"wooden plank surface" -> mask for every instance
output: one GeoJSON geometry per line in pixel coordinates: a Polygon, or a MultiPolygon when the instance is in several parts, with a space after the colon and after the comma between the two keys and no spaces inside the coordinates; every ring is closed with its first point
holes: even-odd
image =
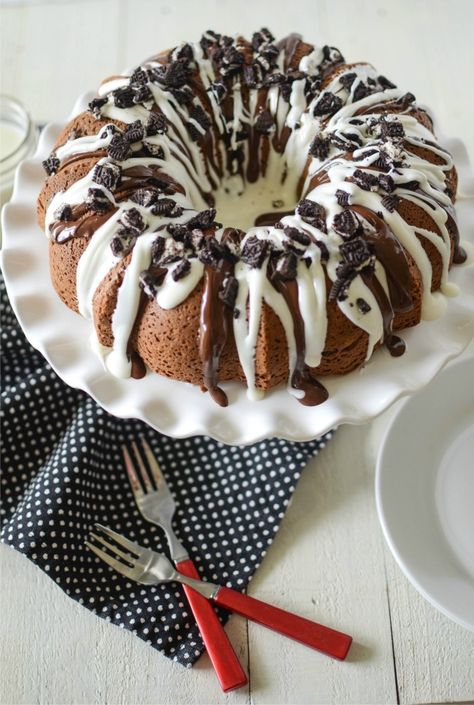
{"type": "MultiPolygon", "coordinates": [[[[124,703],[198,704],[203,703],[436,703],[474,700],[474,636],[446,619],[419,596],[400,571],[386,548],[377,520],[373,490],[374,456],[390,412],[369,426],[341,428],[325,452],[306,469],[278,535],[248,592],[355,634],[356,644],[347,663],[338,664],[236,617],[231,620],[228,631],[250,673],[249,689],[225,696],[221,695],[206,656],[191,673],[168,661],[127,632],[99,620],[70,600],[43,574],[21,556],[3,545],[0,601],[2,678],[0,682],[0,703],[124,703]]],[[[290,6],[269,0],[250,3],[248,12],[236,0],[133,0],[77,0],[58,2],[10,3],[2,7],[0,27],[1,91],[20,97],[38,121],[65,118],[78,94],[95,86],[99,79],[185,38],[197,38],[209,26],[229,33],[248,32],[267,24],[275,34],[301,30],[310,40],[339,46],[349,60],[366,59],[434,109],[444,133],[461,136],[474,154],[474,134],[471,124],[474,102],[469,84],[474,68],[471,32],[474,21],[474,3],[469,0],[389,0],[303,0],[290,6]]]]}

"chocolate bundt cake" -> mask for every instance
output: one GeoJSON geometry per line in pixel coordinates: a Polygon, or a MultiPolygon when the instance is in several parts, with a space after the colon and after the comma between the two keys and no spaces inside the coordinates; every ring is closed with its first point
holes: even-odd
{"type": "Polygon", "coordinates": [[[218,382],[235,379],[244,382],[252,399],[282,382],[303,405],[323,403],[328,394],[318,378],[330,374],[344,374],[362,365],[382,343],[397,357],[406,347],[395,331],[440,314],[444,295],[454,293],[447,276],[452,263],[463,262],[453,205],[457,179],[451,156],[435,142],[430,115],[416,104],[414,95],[401,91],[368,63],[347,64],[337,48],[316,48],[294,33],[277,42],[266,28],[247,41],[207,31],[198,44],[186,43],[151,58],[127,75],[106,79],[87,110],[67,123],[44,167],[48,175],[38,202],[38,218],[48,237],[52,283],[66,305],[93,320],[95,346],[109,372],[120,377],[144,375],[146,366],[158,374],[202,386],[222,406],[228,401],[218,382]]]}

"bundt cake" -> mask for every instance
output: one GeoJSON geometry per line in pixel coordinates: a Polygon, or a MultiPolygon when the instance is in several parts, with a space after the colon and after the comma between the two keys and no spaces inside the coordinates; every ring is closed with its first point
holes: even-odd
{"type": "Polygon", "coordinates": [[[444,296],[455,293],[447,275],[452,263],[463,262],[453,205],[457,179],[451,156],[437,144],[428,112],[367,63],[347,64],[337,48],[316,48],[294,33],[277,42],[266,28],[248,40],[207,31],[198,43],[186,43],[150,58],[128,75],[107,78],[87,109],[66,125],[44,167],[48,175],[38,201],[38,221],[48,236],[52,284],[66,305],[94,321],[94,345],[112,375],[142,377],[147,367],[158,374],[202,386],[220,406],[228,403],[220,381],[237,380],[246,383],[251,399],[282,382],[302,404],[316,405],[328,397],[318,378],[330,374],[344,374],[363,364],[382,343],[396,357],[405,351],[404,341],[394,332],[440,314],[444,296]]]}

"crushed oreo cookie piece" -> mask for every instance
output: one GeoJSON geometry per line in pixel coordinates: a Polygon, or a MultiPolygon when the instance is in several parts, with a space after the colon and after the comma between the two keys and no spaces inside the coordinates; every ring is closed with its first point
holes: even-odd
{"type": "Polygon", "coordinates": [[[346,191],[341,189],[337,189],[335,194],[338,204],[342,207],[349,205],[350,194],[346,191]]]}
{"type": "Polygon", "coordinates": [[[303,199],[298,203],[297,210],[298,215],[302,218],[303,221],[318,229],[322,232],[327,233],[326,214],[325,208],[320,204],[309,199],[303,199]]]}
{"type": "Polygon", "coordinates": [[[286,281],[294,280],[297,275],[297,258],[295,254],[291,252],[287,252],[278,258],[275,273],[280,278],[286,281]]]}
{"type": "Polygon", "coordinates": [[[361,100],[366,97],[370,94],[370,90],[367,85],[366,85],[361,81],[359,81],[353,93],[353,102],[355,102],[361,100]]]}
{"type": "Polygon", "coordinates": [[[416,191],[419,187],[419,182],[416,180],[412,180],[404,183],[399,183],[397,187],[402,188],[409,190],[416,191]]]}
{"type": "Polygon", "coordinates": [[[218,225],[215,220],[216,210],[212,208],[202,211],[189,220],[186,224],[189,229],[198,228],[205,229],[209,228],[218,227],[218,225]]]}
{"type": "Polygon", "coordinates": [[[323,80],[321,76],[316,75],[310,76],[309,75],[306,77],[305,88],[305,95],[307,98],[308,105],[320,91],[322,84],[323,80]]]}
{"type": "Polygon", "coordinates": [[[88,107],[89,111],[98,119],[102,118],[101,117],[101,108],[105,106],[108,102],[108,97],[97,97],[88,103],[88,107]]]}
{"type": "Polygon", "coordinates": [[[267,109],[261,111],[257,117],[256,121],[254,126],[256,131],[264,134],[268,134],[275,128],[274,120],[269,110],[267,109]]]}
{"type": "Polygon", "coordinates": [[[362,141],[359,135],[355,133],[346,133],[344,134],[335,132],[331,132],[328,137],[330,143],[333,144],[340,149],[344,151],[352,152],[358,147],[362,146],[362,141]]]}
{"type": "Polygon", "coordinates": [[[207,266],[216,267],[221,260],[226,259],[226,251],[222,244],[213,236],[209,237],[205,237],[202,246],[198,255],[200,261],[207,266]]]}
{"type": "MultiPolygon", "coordinates": [[[[202,248],[205,242],[206,238],[203,232],[199,229],[194,229],[187,232],[184,238],[184,241],[187,247],[196,251],[197,253],[202,248]]],[[[179,239],[175,233],[175,239],[179,239]]],[[[168,226],[168,230],[170,231],[170,226],[168,226]]]]}
{"type": "Polygon", "coordinates": [[[345,73],[341,75],[338,79],[340,84],[349,92],[350,92],[352,86],[357,76],[355,72],[348,72],[350,73],[345,73]]]}
{"type": "Polygon", "coordinates": [[[245,59],[244,56],[235,46],[232,45],[225,48],[222,55],[221,64],[220,68],[222,76],[227,77],[233,76],[242,71],[245,59]]]}
{"type": "Polygon", "coordinates": [[[322,65],[326,68],[330,64],[342,63],[345,61],[343,56],[337,48],[325,45],[322,49],[324,60],[322,65]]]}
{"type": "Polygon", "coordinates": [[[202,36],[200,40],[200,45],[204,52],[207,54],[210,48],[218,45],[221,35],[211,30],[207,30],[202,36]]]}
{"type": "Polygon", "coordinates": [[[118,164],[112,163],[106,163],[104,164],[97,164],[93,170],[92,179],[95,183],[103,186],[112,192],[120,183],[121,177],[121,168],[118,164]]]}
{"type": "Polygon", "coordinates": [[[374,165],[380,168],[387,173],[393,170],[397,173],[399,168],[404,166],[405,156],[402,149],[395,147],[393,143],[387,143],[381,145],[379,157],[374,163],[374,165]]]}
{"type": "Polygon", "coordinates": [[[133,103],[138,104],[149,102],[153,99],[153,95],[148,85],[144,84],[142,85],[133,86],[133,103]]]}
{"type": "Polygon", "coordinates": [[[381,202],[383,207],[390,212],[392,212],[396,209],[399,204],[401,199],[395,195],[388,195],[383,198],[381,202]]]}
{"type": "Polygon", "coordinates": [[[165,238],[161,236],[158,236],[153,243],[151,249],[151,259],[153,264],[158,265],[165,251],[165,238]]]}
{"type": "Polygon", "coordinates": [[[394,84],[384,76],[380,75],[377,80],[378,80],[379,85],[381,86],[383,90],[396,88],[396,85],[394,84]]]}
{"type": "Polygon", "coordinates": [[[357,307],[362,314],[366,314],[371,311],[371,307],[365,299],[359,297],[356,299],[356,303],[357,307]]]}
{"type": "Polygon", "coordinates": [[[366,241],[359,237],[345,242],[340,245],[340,251],[343,257],[344,261],[354,266],[359,266],[368,259],[372,254],[370,246],[366,241]]]}
{"type": "Polygon", "coordinates": [[[344,209],[341,213],[339,213],[334,216],[332,226],[336,233],[340,235],[345,239],[353,237],[358,231],[361,226],[360,222],[354,212],[348,209],[344,209]]]}
{"type": "Polygon", "coordinates": [[[330,92],[326,92],[320,99],[316,104],[313,111],[314,116],[320,116],[324,117],[333,115],[343,106],[343,102],[341,98],[330,92]]]}
{"type": "Polygon", "coordinates": [[[345,264],[346,265],[339,266],[336,271],[337,277],[331,287],[329,294],[329,300],[332,301],[336,300],[341,302],[347,299],[348,294],[348,290],[353,279],[357,276],[358,272],[349,265],[345,264]]]}
{"type": "Polygon", "coordinates": [[[269,241],[258,239],[254,234],[246,239],[241,251],[241,260],[246,264],[252,268],[261,268],[264,262],[270,247],[269,241]]]}
{"type": "Polygon", "coordinates": [[[271,44],[261,45],[260,50],[256,54],[254,60],[254,67],[264,75],[277,66],[277,62],[279,51],[275,45],[271,44]]]}
{"type": "Polygon", "coordinates": [[[396,139],[402,139],[405,135],[405,131],[403,126],[401,122],[393,120],[392,121],[384,120],[381,124],[381,132],[383,137],[387,138],[396,139]]]}
{"type": "Polygon", "coordinates": [[[174,58],[179,60],[183,60],[188,63],[194,60],[194,51],[193,46],[189,43],[184,43],[174,51],[174,58]]]}
{"type": "Polygon", "coordinates": [[[143,142],[143,148],[146,153],[147,154],[157,159],[164,159],[164,151],[162,146],[148,142],[143,142]]]}
{"type": "Polygon", "coordinates": [[[158,262],[159,265],[162,266],[172,264],[181,260],[186,256],[186,248],[184,243],[175,241],[173,238],[165,238],[165,247],[164,252],[158,262]]]}
{"type": "Polygon", "coordinates": [[[133,207],[125,211],[124,211],[119,221],[122,227],[120,234],[125,232],[137,235],[141,234],[145,229],[146,225],[140,212],[137,208],[133,207]]]}
{"type": "Polygon", "coordinates": [[[263,82],[264,87],[270,87],[276,85],[280,86],[286,83],[289,80],[285,74],[278,72],[267,75],[264,77],[263,82]]]}
{"type": "Polygon", "coordinates": [[[300,256],[311,243],[311,239],[307,233],[297,228],[289,226],[285,226],[283,229],[285,237],[283,241],[283,245],[286,250],[289,250],[300,256]]]}
{"type": "Polygon", "coordinates": [[[189,117],[194,120],[206,131],[208,131],[212,123],[210,118],[201,106],[197,105],[192,108],[190,112],[189,117]]]}
{"type": "Polygon", "coordinates": [[[170,223],[167,225],[167,229],[171,236],[178,242],[185,242],[190,232],[185,224],[176,224],[170,223]]]}
{"type": "Polygon", "coordinates": [[[149,207],[155,203],[158,199],[160,195],[160,190],[156,188],[148,187],[138,189],[131,197],[131,200],[135,203],[144,207],[149,207]]]}
{"type": "Polygon", "coordinates": [[[115,134],[119,132],[118,128],[113,124],[111,123],[105,126],[101,131],[99,135],[100,140],[101,139],[108,139],[109,137],[110,136],[115,134]]]}
{"type": "Polygon", "coordinates": [[[115,257],[123,258],[131,251],[134,246],[136,241],[136,237],[132,235],[128,235],[117,235],[111,240],[110,245],[111,250],[115,257]]]}
{"type": "Polygon", "coordinates": [[[160,198],[155,202],[151,205],[150,209],[153,214],[159,216],[163,216],[175,218],[180,216],[183,212],[183,208],[176,203],[177,202],[170,198],[160,198]]]}
{"type": "Polygon", "coordinates": [[[182,87],[184,88],[178,89],[170,89],[171,94],[181,106],[186,106],[193,102],[193,91],[187,86],[182,87]]]}
{"type": "Polygon", "coordinates": [[[154,136],[158,134],[165,134],[168,129],[168,122],[166,117],[161,113],[151,112],[148,119],[145,130],[147,136],[154,136]]]}
{"type": "Polygon", "coordinates": [[[376,175],[365,172],[357,168],[352,175],[352,180],[362,189],[368,191],[377,191],[379,184],[378,178],[376,175]]]}
{"type": "Polygon", "coordinates": [[[221,301],[227,306],[231,309],[234,309],[239,287],[238,280],[233,276],[227,276],[218,292],[218,296],[221,301]]]}
{"type": "Polygon", "coordinates": [[[146,84],[148,81],[148,75],[145,69],[140,66],[139,65],[132,73],[130,77],[130,83],[135,84],[146,84]]]}
{"type": "Polygon", "coordinates": [[[275,41],[275,38],[267,28],[263,28],[259,31],[254,33],[251,41],[252,47],[256,52],[259,51],[262,45],[269,44],[275,41]]]}
{"type": "Polygon", "coordinates": [[[324,160],[328,157],[330,149],[330,142],[329,138],[316,135],[312,141],[309,148],[309,154],[314,157],[320,160],[324,160]]]}
{"type": "Polygon", "coordinates": [[[109,156],[113,159],[117,161],[123,161],[128,158],[131,153],[131,148],[129,143],[120,132],[113,135],[112,139],[106,149],[109,156]]]}
{"type": "Polygon", "coordinates": [[[315,245],[319,248],[320,252],[320,258],[321,262],[325,263],[328,262],[329,258],[329,251],[325,243],[320,240],[316,240],[318,241],[315,241],[315,245]]]}
{"type": "Polygon", "coordinates": [[[72,219],[72,206],[66,203],[63,203],[55,210],[54,215],[54,219],[60,221],[68,221],[72,219]]]}
{"type": "Polygon", "coordinates": [[[190,76],[190,70],[188,64],[183,61],[179,60],[177,61],[172,61],[166,68],[161,80],[168,88],[181,88],[186,84],[190,76]]]}
{"type": "Polygon", "coordinates": [[[156,276],[152,274],[149,270],[145,270],[140,273],[139,278],[139,286],[143,291],[150,299],[154,299],[166,275],[166,272],[162,272],[160,275],[156,276]]]}
{"type": "Polygon", "coordinates": [[[112,95],[115,106],[120,109],[126,109],[132,107],[134,104],[134,93],[133,89],[129,86],[124,86],[126,87],[119,88],[112,92],[112,95]]]}
{"type": "Polygon", "coordinates": [[[378,178],[379,185],[381,189],[389,193],[393,192],[395,188],[395,184],[394,180],[390,175],[386,174],[380,174],[378,178]]]}
{"type": "Polygon", "coordinates": [[[86,198],[85,202],[89,209],[97,213],[102,213],[110,209],[113,205],[106,194],[103,190],[99,188],[92,187],[88,189],[86,198]]]}
{"type": "Polygon", "coordinates": [[[142,141],[145,135],[144,126],[140,120],[137,120],[130,124],[129,124],[126,130],[123,134],[124,139],[131,143],[142,141]]]}
{"type": "Polygon", "coordinates": [[[42,165],[44,170],[48,176],[52,175],[56,173],[60,165],[60,160],[56,156],[53,151],[46,160],[42,161],[42,165]]]}
{"type": "Polygon", "coordinates": [[[182,259],[172,270],[171,275],[173,280],[178,281],[184,277],[189,273],[191,268],[191,262],[187,259],[182,259]]]}
{"type": "Polygon", "coordinates": [[[367,124],[367,130],[369,134],[385,139],[397,141],[401,139],[405,136],[405,131],[402,123],[396,119],[389,119],[384,115],[377,118],[371,118],[367,124]]]}

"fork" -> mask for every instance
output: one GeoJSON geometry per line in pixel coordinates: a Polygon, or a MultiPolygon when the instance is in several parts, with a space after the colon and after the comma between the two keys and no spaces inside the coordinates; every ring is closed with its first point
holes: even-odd
{"type": "Polygon", "coordinates": [[[107,564],[129,579],[147,585],[154,585],[174,581],[190,588],[214,603],[319,651],[339,660],[344,660],[353,641],[350,636],[291,613],[226,587],[192,578],[177,572],[165,555],[143,547],[110,529],[99,524],[95,524],[95,528],[114,541],[118,546],[111,543],[102,536],[91,532],[91,539],[97,543],[86,541],[86,546],[107,564]]]}
{"type": "MultiPolygon", "coordinates": [[[[172,529],[172,522],[176,506],[172,495],[157,461],[145,439],[141,438],[142,448],[149,466],[151,477],[146,468],[137,445],[132,441],[133,454],[136,462],[135,464],[126,446],[122,447],[125,465],[136,503],[141,514],[148,522],[161,526],[166,536],[172,561],[180,573],[191,578],[199,579],[199,575],[187,552],[172,529]]],[[[204,643],[223,691],[227,692],[244,686],[248,682],[247,677],[230,642],[228,637],[211,604],[202,596],[184,585],[185,593],[199,628],[204,643]]]]}

